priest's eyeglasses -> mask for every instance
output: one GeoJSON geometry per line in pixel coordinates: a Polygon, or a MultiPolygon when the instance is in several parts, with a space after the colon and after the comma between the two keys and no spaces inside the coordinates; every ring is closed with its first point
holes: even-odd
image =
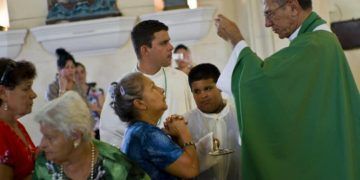
{"type": "Polygon", "coordinates": [[[0,85],[5,85],[9,82],[7,82],[9,78],[10,77],[8,77],[11,71],[15,69],[16,65],[17,64],[10,62],[12,63],[7,64],[5,69],[1,76],[0,81],[0,85]]]}
{"type": "Polygon", "coordinates": [[[278,7],[272,10],[268,10],[264,12],[265,19],[272,20],[274,17],[277,11],[283,7],[287,4],[287,1],[278,7]]]}

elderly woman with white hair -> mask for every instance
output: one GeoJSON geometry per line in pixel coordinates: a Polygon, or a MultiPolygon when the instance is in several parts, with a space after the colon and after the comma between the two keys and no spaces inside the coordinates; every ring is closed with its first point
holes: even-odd
{"type": "Polygon", "coordinates": [[[105,143],[96,140],[92,138],[91,114],[84,100],[74,91],[68,91],[62,96],[49,102],[46,106],[35,115],[35,121],[39,122],[40,126],[40,130],[43,135],[40,146],[42,151],[36,160],[34,175],[34,179],[75,179],[77,180],[88,179],[92,180],[97,179],[149,179],[149,177],[143,170],[139,168],[133,163],[122,153],[115,147],[105,143]]]}

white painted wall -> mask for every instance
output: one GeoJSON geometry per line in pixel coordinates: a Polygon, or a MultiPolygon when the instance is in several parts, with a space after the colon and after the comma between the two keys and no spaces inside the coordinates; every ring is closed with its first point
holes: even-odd
{"type": "MultiPolygon", "coordinates": [[[[217,9],[217,13],[221,13],[236,21],[242,27],[242,31],[250,46],[258,52],[260,56],[264,57],[274,52],[274,49],[278,49],[278,42],[269,30],[265,30],[262,13],[262,0],[198,0],[198,6],[215,6],[217,9]]],[[[38,71],[38,76],[34,84],[34,89],[38,95],[33,108],[33,113],[22,118],[22,120],[36,144],[40,141],[41,135],[37,124],[32,121],[32,117],[35,112],[45,104],[44,94],[48,84],[53,81],[56,71],[56,57],[48,53],[43,48],[35,39],[30,32],[26,38],[26,42],[16,60],[25,59],[34,62],[38,71]]],[[[130,39],[124,46],[112,54],[89,57],[75,57],[77,61],[84,63],[88,71],[88,80],[97,82],[100,87],[106,88],[109,83],[118,79],[120,75],[127,72],[135,67],[137,60],[130,39]]],[[[45,21],[47,13],[47,2],[44,0],[8,0],[10,19],[10,29],[28,29],[39,26],[45,25],[45,21]]],[[[198,42],[190,46],[195,63],[209,62],[215,64],[222,70],[231,52],[231,46],[218,37],[214,26],[212,26],[208,35],[198,42]]],[[[153,0],[118,0],[117,5],[124,16],[137,16],[143,14],[154,12],[153,0]]],[[[358,61],[360,56],[359,50],[347,52],[354,73],[357,79],[358,84],[360,84],[360,61],[358,61]]],[[[323,5],[326,1],[314,1],[316,8],[323,12],[326,16],[329,6],[323,5]]],[[[332,0],[341,3],[350,3],[345,0],[332,0]]]]}
{"type": "MultiPolygon", "coordinates": [[[[20,120],[25,124],[36,145],[40,142],[41,135],[37,124],[32,121],[33,116],[46,102],[44,96],[48,84],[54,80],[56,70],[56,57],[48,53],[35,39],[33,35],[29,33],[26,38],[25,43],[21,51],[16,60],[26,59],[35,63],[38,72],[38,76],[34,83],[34,89],[38,96],[34,103],[33,112],[20,120]]],[[[88,81],[94,81],[98,83],[99,87],[107,88],[108,84],[116,80],[123,74],[134,68],[137,62],[136,56],[133,49],[130,39],[128,42],[114,53],[105,55],[89,57],[75,57],[76,60],[83,63],[87,67],[88,73],[88,81]]],[[[39,26],[44,26],[47,13],[47,2],[43,0],[8,0],[10,17],[10,29],[28,29],[39,26]]],[[[223,68],[231,51],[230,46],[216,35],[215,27],[212,26],[208,35],[198,42],[190,46],[195,63],[209,62],[215,64],[221,69],[223,68]]],[[[117,5],[124,16],[137,16],[148,13],[154,12],[153,1],[147,0],[118,0],[117,5]]],[[[206,6],[216,6],[220,12],[227,12],[226,10],[232,8],[232,3],[234,0],[219,1],[215,0],[204,0],[199,2],[199,7],[206,6]]]]}
{"type": "MultiPolygon", "coordinates": [[[[343,21],[353,19],[360,19],[360,0],[330,0],[331,4],[330,5],[330,21],[332,22],[343,21]]],[[[360,49],[355,49],[353,50],[349,50],[345,51],[345,53],[356,82],[357,82],[358,89],[360,89],[360,49]]]]}

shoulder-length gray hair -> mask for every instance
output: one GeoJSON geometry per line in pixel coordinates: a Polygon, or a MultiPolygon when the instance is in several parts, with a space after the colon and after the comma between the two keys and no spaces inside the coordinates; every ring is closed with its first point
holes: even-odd
{"type": "Polygon", "coordinates": [[[66,137],[70,138],[76,131],[80,131],[83,135],[82,139],[85,141],[91,140],[92,128],[92,123],[90,111],[87,105],[84,100],[77,92],[73,91],[67,91],[64,95],[51,101],[35,115],[34,120],[40,124],[46,124],[50,125],[58,130],[63,133],[66,137]]]}
{"type": "Polygon", "coordinates": [[[138,72],[134,72],[126,75],[119,81],[121,82],[115,83],[113,84],[114,88],[113,96],[113,100],[111,104],[112,107],[122,122],[130,123],[130,124],[136,121],[138,117],[139,116],[138,111],[134,106],[133,101],[136,99],[141,99],[143,94],[144,86],[144,82],[143,80],[144,76],[142,73],[138,72]]]}

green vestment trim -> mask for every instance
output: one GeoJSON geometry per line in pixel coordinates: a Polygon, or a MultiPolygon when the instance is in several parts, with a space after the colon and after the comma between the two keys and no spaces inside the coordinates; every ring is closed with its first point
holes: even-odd
{"type": "Polygon", "coordinates": [[[345,56],[336,36],[332,33],[324,30],[312,31],[318,26],[325,23],[316,13],[312,13],[303,23],[297,37],[291,42],[289,46],[277,52],[263,61],[248,47],[242,50],[232,75],[232,91],[236,102],[237,112],[242,140],[242,172],[244,180],[262,179],[271,180],[360,180],[360,101],[359,92],[357,88],[345,56]]]}

